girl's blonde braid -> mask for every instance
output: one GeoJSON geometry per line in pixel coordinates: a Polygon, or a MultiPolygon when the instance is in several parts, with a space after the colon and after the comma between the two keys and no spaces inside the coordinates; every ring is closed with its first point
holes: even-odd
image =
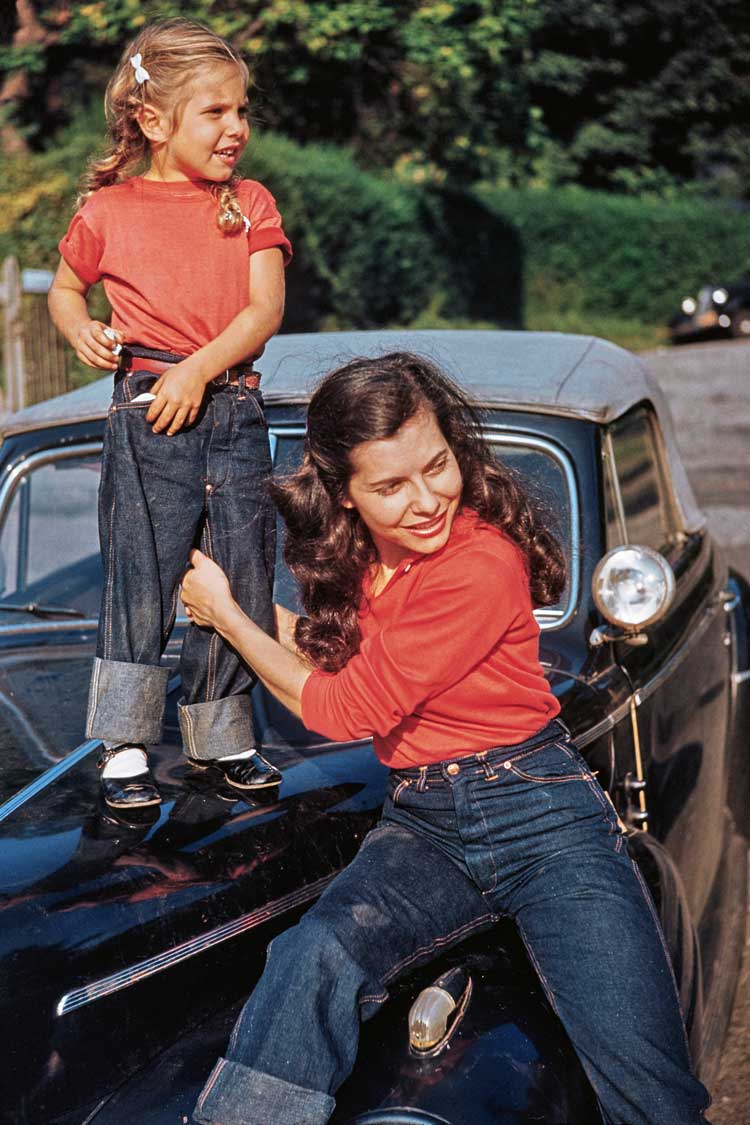
{"type": "Polygon", "coordinates": [[[236,189],[240,182],[240,176],[233,175],[228,182],[215,184],[212,190],[218,201],[217,225],[223,233],[234,235],[239,233],[245,228],[245,219],[236,195],[236,189]]]}

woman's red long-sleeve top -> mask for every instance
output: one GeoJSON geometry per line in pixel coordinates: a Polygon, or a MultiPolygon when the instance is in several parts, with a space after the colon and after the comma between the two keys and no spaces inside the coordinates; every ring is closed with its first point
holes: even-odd
{"type": "Polygon", "coordinates": [[[304,685],[301,702],[304,725],[340,742],[372,736],[376,753],[383,763],[394,768],[422,765],[499,746],[512,745],[532,736],[561,710],[545,679],[538,657],[539,628],[533,613],[524,559],[518,547],[494,527],[481,522],[472,511],[457,514],[447,544],[437,553],[405,557],[384,590],[374,599],[365,588],[359,618],[362,641],[359,651],[339,673],[313,672],[304,685]]]}

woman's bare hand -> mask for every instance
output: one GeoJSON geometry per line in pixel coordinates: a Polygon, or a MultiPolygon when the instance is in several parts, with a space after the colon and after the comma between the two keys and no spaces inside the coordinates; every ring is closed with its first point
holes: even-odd
{"type": "Polygon", "coordinates": [[[190,554],[191,569],[187,571],[182,583],[181,596],[188,618],[197,626],[210,627],[222,633],[222,627],[241,611],[232,596],[228,580],[222,569],[212,560],[195,548],[190,554]]]}

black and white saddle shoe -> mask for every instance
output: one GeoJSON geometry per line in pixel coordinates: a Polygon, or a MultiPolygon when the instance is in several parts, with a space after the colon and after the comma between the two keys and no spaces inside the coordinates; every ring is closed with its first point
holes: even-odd
{"type": "MultiPolygon", "coordinates": [[[[148,766],[143,772],[123,777],[105,777],[103,773],[100,779],[102,795],[106,804],[115,809],[141,809],[161,803],[161,798],[148,766]]],[[[122,747],[103,750],[97,762],[97,766],[101,771],[119,753],[122,747]]]]}
{"type": "Polygon", "coordinates": [[[210,771],[213,776],[218,777],[232,787],[242,790],[257,790],[279,785],[282,780],[282,773],[267,761],[257,751],[248,757],[236,759],[199,759],[191,757],[189,761],[195,768],[210,771]]]}

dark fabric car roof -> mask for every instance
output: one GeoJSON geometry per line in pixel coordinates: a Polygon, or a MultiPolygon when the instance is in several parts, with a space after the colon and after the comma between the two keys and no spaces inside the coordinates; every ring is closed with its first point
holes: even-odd
{"type": "MultiPolygon", "coordinates": [[[[668,407],[656,381],[642,361],[620,347],[594,337],[552,333],[458,330],[436,331],[377,331],[281,335],[271,340],[258,366],[263,372],[263,392],[267,402],[305,402],[321,375],[356,356],[374,356],[403,349],[427,356],[463,385],[480,404],[577,417],[608,424],[641,400],[651,400],[661,418],[676,491],[688,527],[703,526],[676,449],[668,407]]],[[[106,413],[111,391],[111,377],[106,377],[78,390],[18,412],[6,419],[2,430],[7,434],[34,428],[101,417],[106,413]]]]}

